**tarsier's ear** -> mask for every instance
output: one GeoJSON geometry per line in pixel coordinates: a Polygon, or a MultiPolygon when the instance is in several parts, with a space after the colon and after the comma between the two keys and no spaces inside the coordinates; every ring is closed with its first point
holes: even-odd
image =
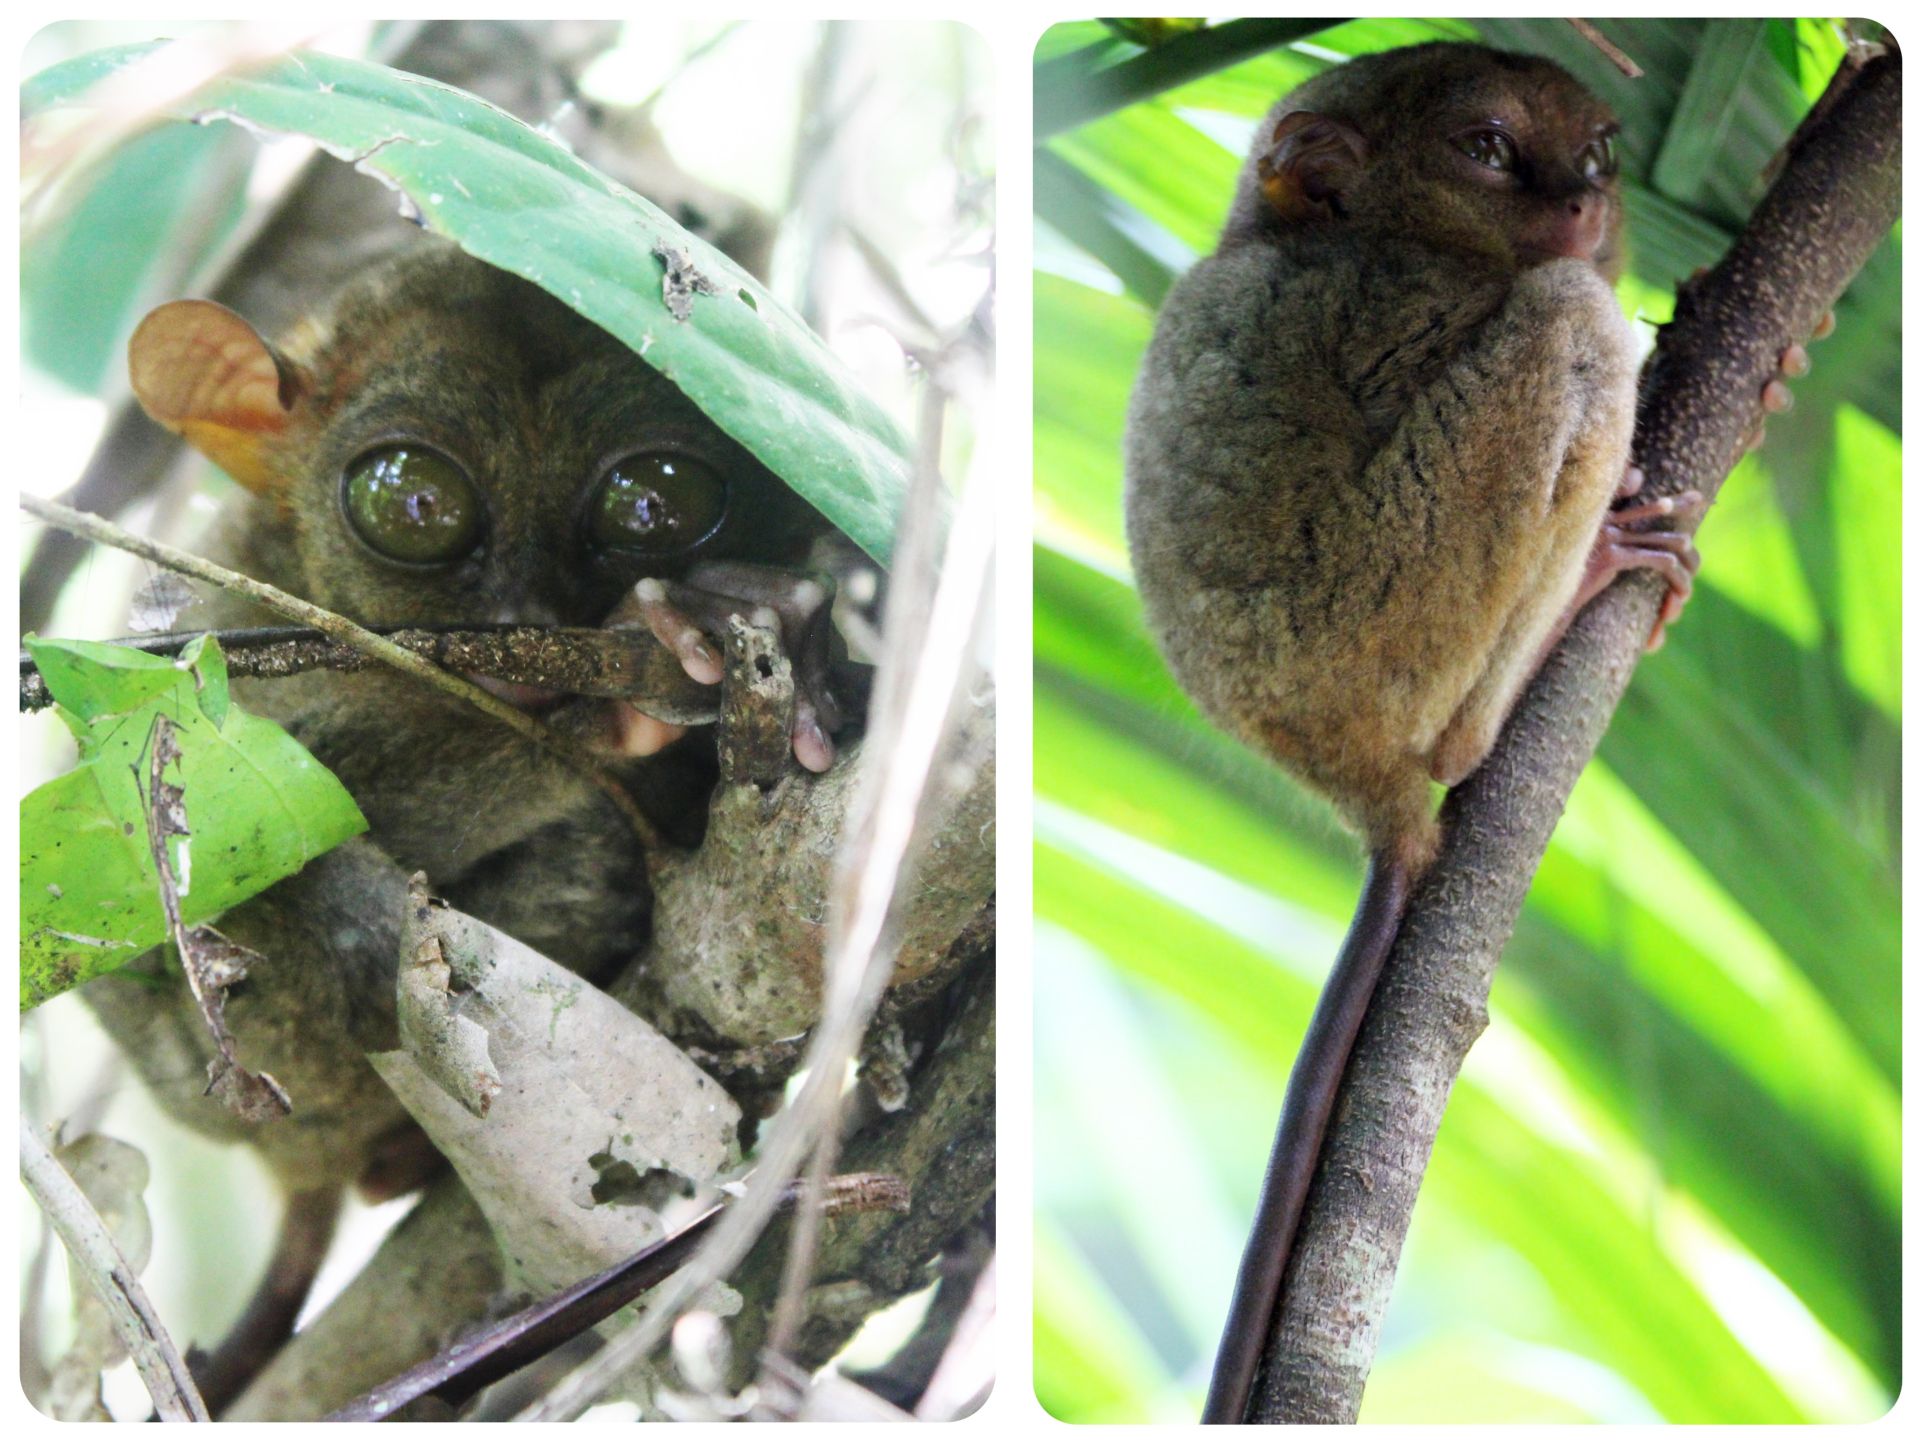
{"type": "Polygon", "coordinates": [[[307,376],[280,357],[248,323],[232,311],[211,301],[189,300],[165,304],[144,317],[129,342],[130,382],[145,411],[157,422],[180,435],[250,490],[272,490],[280,477],[271,453],[289,424],[294,406],[310,387],[307,376]]]}
{"type": "Polygon", "coordinates": [[[1269,146],[1257,164],[1262,195],[1279,216],[1289,221],[1321,218],[1333,214],[1340,194],[1368,163],[1369,151],[1365,138],[1351,124],[1304,110],[1284,116],[1276,126],[1269,146]]]}

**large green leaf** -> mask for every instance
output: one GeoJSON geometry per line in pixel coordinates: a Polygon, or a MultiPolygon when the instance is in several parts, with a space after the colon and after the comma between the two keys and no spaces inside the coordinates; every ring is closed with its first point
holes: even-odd
{"type": "Polygon", "coordinates": [[[184,274],[226,236],[237,221],[245,172],[235,153],[254,149],[239,135],[173,126],[137,136],[116,152],[87,191],[21,254],[21,336],[34,365],[81,393],[95,393],[122,359],[124,342],[142,308],[172,297],[154,292],[158,272],[184,274]]]}
{"type": "Polygon", "coordinates": [[[154,725],[162,715],[172,723],[181,756],[167,782],[181,786],[192,836],[179,842],[174,864],[185,924],[209,920],[367,827],[351,796],[325,768],[280,727],[230,704],[224,657],[211,637],[193,642],[177,660],[101,643],[28,639],[26,644],[80,749],[77,767],[31,792],[21,803],[21,1004],[24,1010],[134,958],[167,937],[144,800],[154,725]]]}
{"type": "MultiPolygon", "coordinates": [[[[649,203],[582,163],[555,142],[484,102],[453,88],[372,64],[320,54],[300,54],[218,80],[168,110],[177,119],[233,121],[262,133],[304,135],[402,192],[409,212],[477,257],[529,279],[624,341],[876,559],[886,561],[911,454],[898,429],[809,328],[746,272],[649,203]]],[[[84,103],[90,85],[149,54],[154,47],[138,46],[77,58],[32,78],[24,95],[33,111],[84,103]]]]}

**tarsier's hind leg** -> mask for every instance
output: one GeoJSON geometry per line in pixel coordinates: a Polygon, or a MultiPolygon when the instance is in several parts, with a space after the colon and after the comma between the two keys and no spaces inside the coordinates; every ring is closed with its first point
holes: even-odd
{"type": "Polygon", "coordinates": [[[1268,750],[1304,782],[1333,801],[1340,811],[1364,836],[1370,850],[1416,874],[1424,870],[1437,851],[1440,837],[1431,785],[1422,758],[1411,753],[1361,745],[1349,736],[1345,744],[1324,735],[1303,738],[1292,734],[1270,734],[1262,738],[1268,750]]]}
{"type": "Polygon", "coordinates": [[[1556,640],[1580,609],[1625,570],[1652,569],[1667,582],[1667,591],[1645,647],[1656,651],[1664,642],[1665,628],[1679,616],[1689,596],[1701,561],[1690,532],[1706,506],[1702,493],[1689,489],[1676,495],[1621,506],[1608,513],[1595,540],[1579,590],[1552,638],[1556,640]],[[1649,528],[1666,521],[1679,529],[1657,530],[1649,528]]]}
{"type": "Polygon", "coordinates": [[[1577,614],[1624,570],[1651,569],[1663,577],[1669,586],[1646,646],[1651,651],[1663,644],[1665,627],[1680,616],[1701,561],[1690,534],[1705,504],[1697,490],[1643,501],[1636,499],[1645,476],[1637,467],[1629,467],[1616,495],[1617,506],[1605,513],[1592,541],[1578,587],[1549,630],[1534,638],[1522,634],[1524,615],[1510,625],[1493,652],[1494,663],[1473,688],[1431,752],[1428,767],[1433,780],[1452,787],[1472,772],[1492,747],[1521,689],[1539,668],[1577,614]],[[1651,527],[1671,524],[1680,530],[1656,530],[1651,527]]]}

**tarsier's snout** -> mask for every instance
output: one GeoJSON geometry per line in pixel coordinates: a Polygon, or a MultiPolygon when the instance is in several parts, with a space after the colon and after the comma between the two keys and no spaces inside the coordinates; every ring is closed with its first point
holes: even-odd
{"type": "Polygon", "coordinates": [[[1611,234],[1610,213],[1612,201],[1599,189],[1587,188],[1542,207],[1542,214],[1521,232],[1519,242],[1522,255],[1534,264],[1561,257],[1591,261],[1599,260],[1611,234]]]}

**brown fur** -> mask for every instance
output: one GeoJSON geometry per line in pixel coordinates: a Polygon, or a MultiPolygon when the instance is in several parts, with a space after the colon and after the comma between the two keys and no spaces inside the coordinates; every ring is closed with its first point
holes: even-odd
{"type": "Polygon", "coordinates": [[[1613,180],[1581,180],[1578,154],[1610,120],[1602,106],[1550,62],[1446,44],[1365,57],[1329,71],[1287,97],[1264,122],[1218,252],[1195,266],[1168,297],[1133,396],[1126,441],[1128,537],[1148,620],[1179,680],[1215,721],[1328,796],[1371,842],[1420,869],[1437,847],[1430,781],[1458,782],[1482,759],[1578,582],[1597,528],[1627,464],[1636,353],[1606,276],[1618,265],[1618,202],[1613,180]],[[1352,128],[1352,146],[1314,150],[1297,205],[1275,211],[1269,139],[1283,120],[1305,110],[1352,128]],[[1580,203],[1607,205],[1604,238],[1591,258],[1540,258],[1529,247],[1580,203]],[[1450,140],[1464,128],[1498,122],[1514,137],[1525,163],[1509,179],[1493,179],[1450,140]]]}
{"type": "MultiPolygon", "coordinates": [[[[423,237],[248,357],[243,335],[230,354],[280,374],[283,415],[254,416],[240,435],[249,491],[233,498],[212,548],[225,563],[368,624],[492,621],[598,625],[644,573],[672,578],[698,559],[797,563],[829,525],[626,347],[534,286],[423,237]],[[471,555],[441,567],[400,566],[362,543],[341,514],[342,471],[364,452],[398,437],[428,443],[466,470],[486,508],[484,543],[471,555]],[[717,532],[691,551],[665,563],[596,553],[582,523],[586,496],[613,459],[667,442],[714,464],[728,477],[729,509],[717,532]]],[[[646,942],[650,905],[645,860],[630,827],[585,777],[462,703],[386,670],[315,674],[234,686],[243,705],[280,721],[341,778],[370,821],[370,835],[332,851],[221,920],[222,929],[263,956],[227,1008],[243,1065],[272,1072],[293,1096],[293,1116],[260,1128],[244,1128],[204,1095],[207,1044],[177,968],[154,955],[89,987],[85,994],[171,1113],[196,1128],[253,1141],[294,1188],[351,1180],[384,1134],[405,1118],[361,1054],[395,1044],[390,1009],[406,874],[425,869],[436,893],[590,977],[628,960],[646,942]]],[[[682,841],[711,772],[686,746],[622,769],[635,798],[682,841]]],[[[194,389],[159,363],[194,349],[194,312],[172,317],[186,332],[152,360],[163,381],[142,394],[156,418],[179,429],[194,389]]],[[[611,725],[611,703],[576,697],[542,719],[590,743],[611,725]]],[[[184,619],[194,625],[278,624],[280,619],[224,598],[184,619]]]]}

